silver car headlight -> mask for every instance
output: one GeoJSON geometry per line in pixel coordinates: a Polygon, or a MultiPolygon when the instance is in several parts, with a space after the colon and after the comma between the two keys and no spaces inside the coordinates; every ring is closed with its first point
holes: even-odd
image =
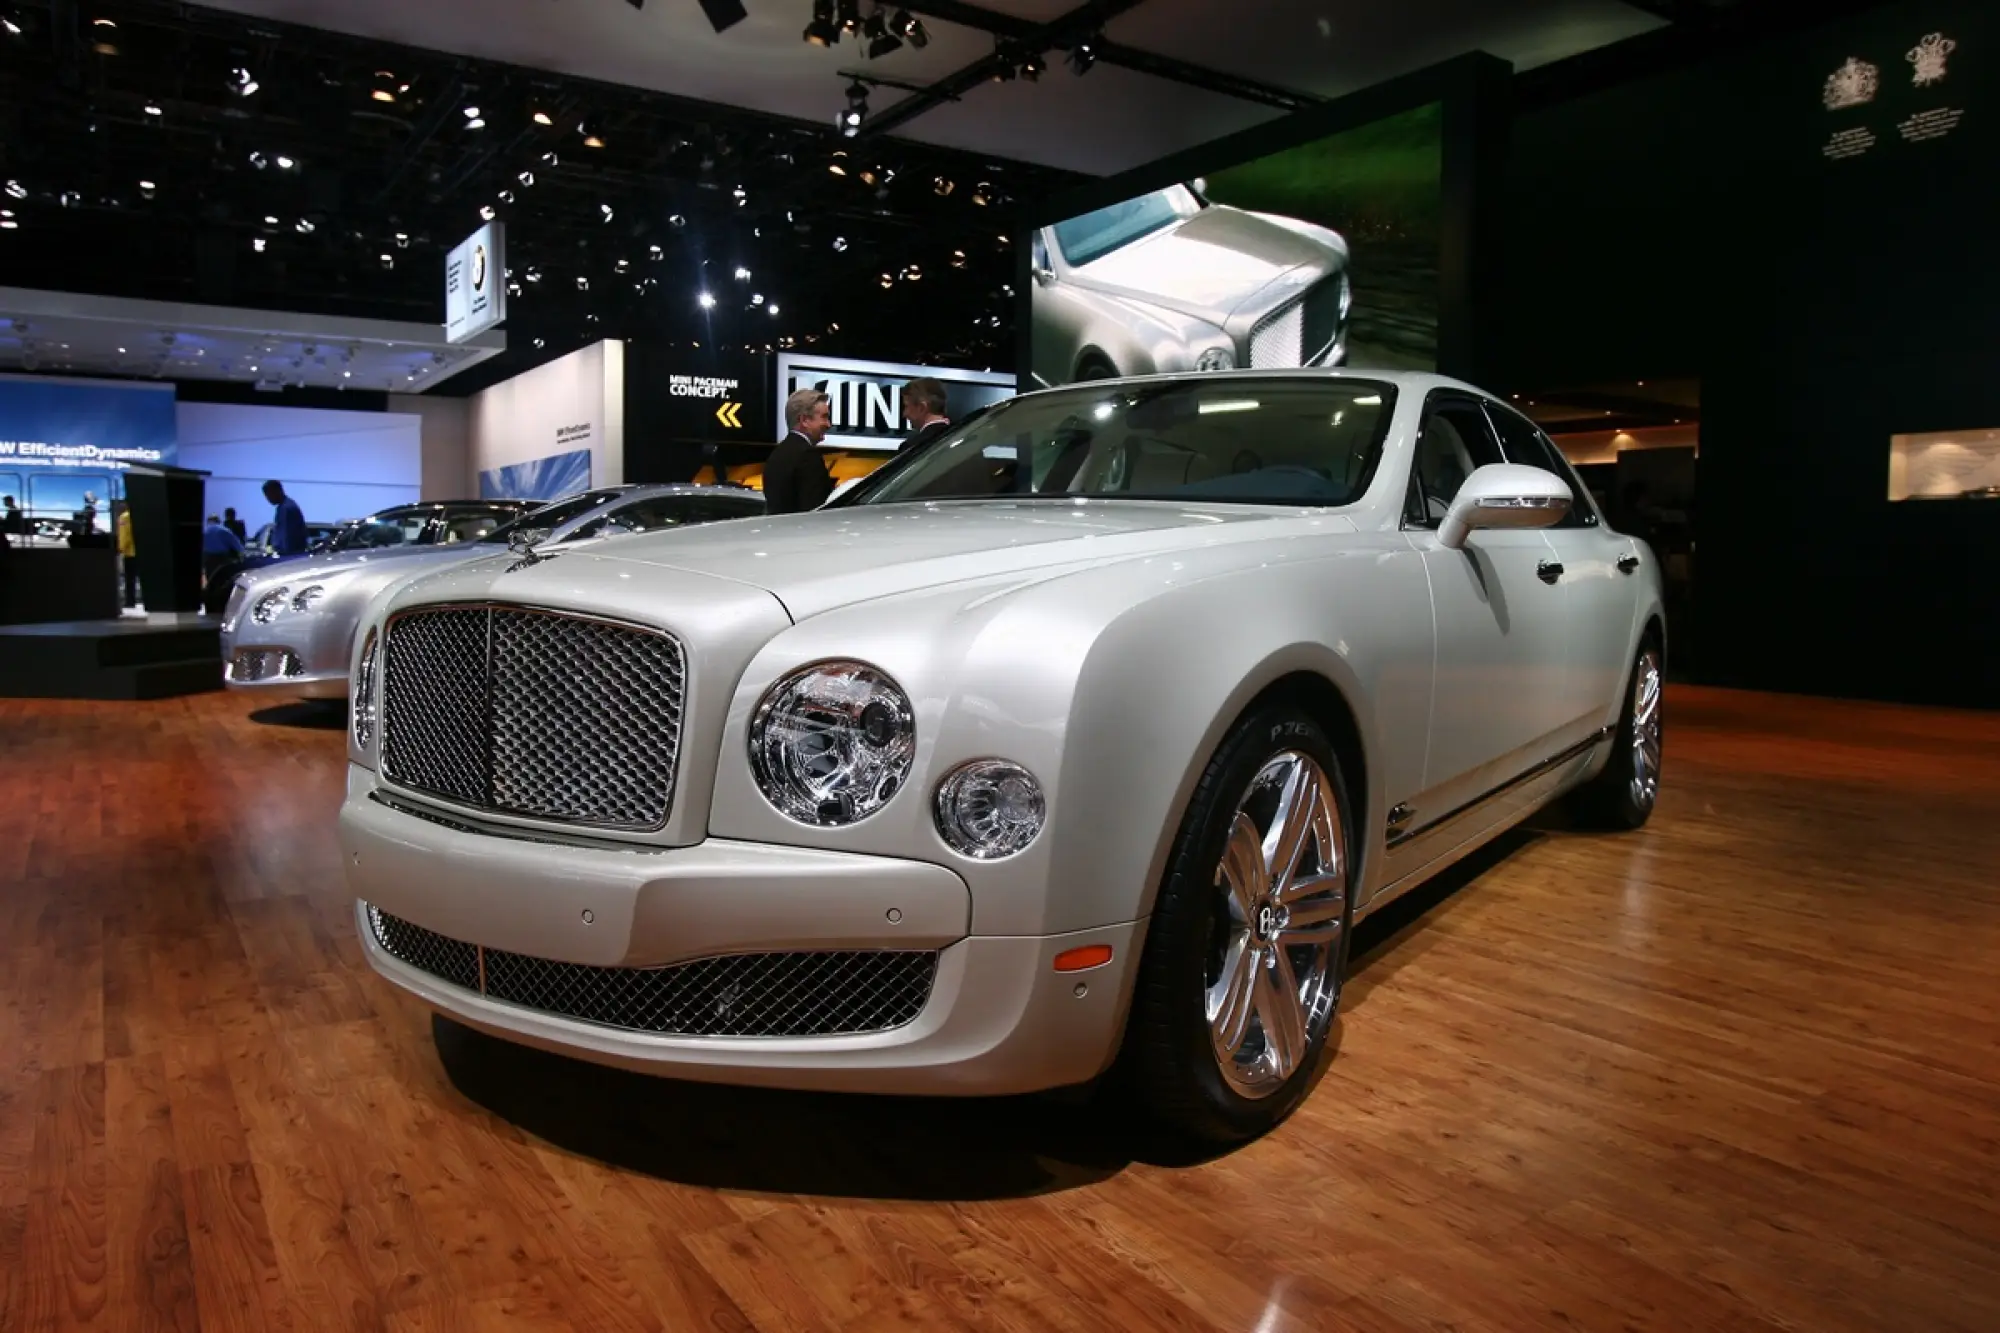
{"type": "Polygon", "coordinates": [[[1207,348],[1198,355],[1195,365],[1195,370],[1203,372],[1234,370],[1236,363],[1233,350],[1225,346],[1207,348]]]}
{"type": "Polygon", "coordinates": [[[291,609],[295,612],[306,612],[326,595],[327,589],[324,584],[314,584],[301,589],[291,600],[291,609]]]}
{"type": "Polygon", "coordinates": [[[832,660],[795,671],[775,684],[760,702],[750,727],[750,760],[759,789],[779,812],[801,823],[823,827],[855,824],[882,809],[907,782],[915,754],[914,712],[905,693],[883,673],[861,662],[832,660]]]}
{"type": "Polygon", "coordinates": [[[285,586],[281,586],[257,598],[252,610],[252,619],[261,625],[270,623],[285,610],[291,590],[285,586]]]}
{"type": "Polygon", "coordinates": [[[1024,850],[1039,833],[1046,819],[1046,804],[1041,788],[1032,774],[1018,764],[996,759],[980,759],[960,766],[944,778],[936,792],[935,815],[940,834],[953,849],[976,860],[998,860],[1024,850]]]}
{"type": "Polygon", "coordinates": [[[377,726],[377,705],[375,687],[379,653],[379,643],[376,629],[370,628],[353,676],[350,706],[350,724],[354,743],[363,754],[369,751],[375,737],[377,726]]]}

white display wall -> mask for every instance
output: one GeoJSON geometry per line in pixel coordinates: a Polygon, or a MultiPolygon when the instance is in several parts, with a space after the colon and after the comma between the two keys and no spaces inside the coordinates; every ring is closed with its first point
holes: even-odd
{"type": "Polygon", "coordinates": [[[624,344],[613,340],[589,346],[475,394],[469,403],[467,439],[469,493],[482,497],[551,499],[590,487],[619,484],[624,478],[624,344]]]}

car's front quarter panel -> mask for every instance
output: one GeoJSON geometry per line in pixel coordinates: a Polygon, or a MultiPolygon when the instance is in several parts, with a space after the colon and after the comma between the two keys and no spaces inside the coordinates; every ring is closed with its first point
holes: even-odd
{"type": "MultiPolygon", "coordinates": [[[[1432,663],[1428,595],[1421,563],[1398,536],[1358,537],[1344,517],[1278,518],[1270,542],[1237,542],[1110,564],[930,590],[815,616],[774,638],[744,672],[725,730],[710,827],[715,836],[923,859],[952,867],[971,886],[975,935],[1043,936],[1133,921],[1146,915],[1186,795],[1230,723],[1259,690],[1292,671],[1317,673],[1349,698],[1371,752],[1367,764],[1388,790],[1413,789],[1421,775],[1432,663]],[[885,671],[911,696],[918,746],[910,780],[885,809],[844,828],[808,828],[781,815],[757,789],[747,758],[752,718],[765,691],[796,667],[827,659],[859,659],[885,671]],[[1004,758],[1025,766],[1043,787],[1049,822],[1028,849],[1000,861],[976,861],[951,850],[937,831],[933,805],[938,782],[961,763],[980,758],[1004,758]],[[1232,627],[1226,634],[1195,631],[1201,625],[1232,627]]],[[[1380,825],[1379,811],[1357,812],[1357,834],[1380,825]]]]}

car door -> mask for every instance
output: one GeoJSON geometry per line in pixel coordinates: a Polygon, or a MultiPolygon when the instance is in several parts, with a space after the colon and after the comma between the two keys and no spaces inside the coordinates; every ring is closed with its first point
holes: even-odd
{"type": "Polygon", "coordinates": [[[1568,590],[1569,656],[1562,740],[1575,742],[1613,720],[1629,676],[1636,613],[1634,573],[1638,567],[1635,541],[1608,529],[1587,490],[1556,445],[1532,421],[1498,401],[1485,403],[1508,461],[1550,470],[1569,485],[1574,498],[1569,515],[1545,532],[1561,569],[1560,582],[1568,590]]]}
{"type": "Polygon", "coordinates": [[[1555,754],[1568,702],[1568,587],[1549,573],[1557,554],[1541,529],[1476,530],[1460,550],[1442,545],[1436,532],[1460,486],[1476,467],[1506,460],[1479,398],[1442,390],[1428,398],[1413,463],[1404,527],[1413,546],[1423,553],[1430,580],[1436,639],[1436,666],[1423,800],[1403,823],[1407,837],[1507,786],[1555,754]]]}

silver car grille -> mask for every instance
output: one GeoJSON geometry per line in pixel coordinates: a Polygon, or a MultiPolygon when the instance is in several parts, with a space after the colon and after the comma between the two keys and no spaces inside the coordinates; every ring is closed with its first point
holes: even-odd
{"type": "Polygon", "coordinates": [[[1314,285],[1299,297],[1260,319],[1250,334],[1250,366],[1254,369],[1285,369],[1322,365],[1338,344],[1345,328],[1347,279],[1344,274],[1336,274],[1314,285]]]}
{"type": "Polygon", "coordinates": [[[303,663],[288,649],[238,649],[231,660],[228,679],[238,683],[254,683],[304,675],[303,663]]]}
{"type": "Polygon", "coordinates": [[[865,1034],[891,1030],[911,1023],[927,1004],[937,973],[938,955],[928,950],[797,951],[720,955],[660,968],[615,968],[564,963],[462,943],[369,906],[366,911],[376,940],[390,956],[455,987],[540,1012],[618,1029],[668,1036],[786,1038],[865,1034]]]}
{"type": "Polygon", "coordinates": [[[406,611],[391,618],[386,629],[381,688],[383,769],[391,783],[465,806],[521,817],[636,831],[663,827],[671,810],[685,685],[684,655],[676,638],[662,632],[587,617],[502,605],[450,605],[406,611]]]}

